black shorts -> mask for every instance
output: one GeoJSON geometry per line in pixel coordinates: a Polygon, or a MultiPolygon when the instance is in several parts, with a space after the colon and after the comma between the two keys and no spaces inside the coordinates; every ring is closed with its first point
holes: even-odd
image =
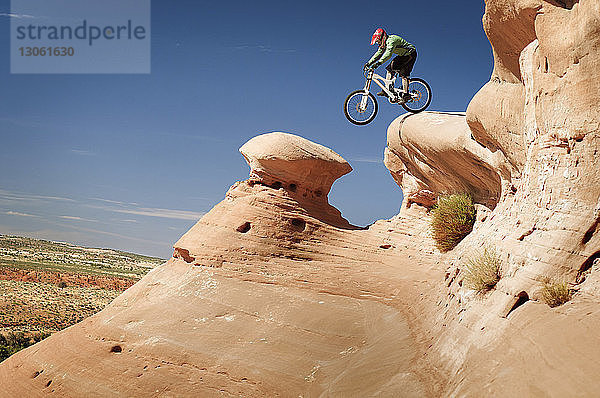
{"type": "Polygon", "coordinates": [[[408,54],[400,56],[400,55],[396,56],[385,69],[391,73],[395,72],[402,76],[408,77],[412,71],[417,58],[417,54],[416,50],[411,50],[408,54]]]}

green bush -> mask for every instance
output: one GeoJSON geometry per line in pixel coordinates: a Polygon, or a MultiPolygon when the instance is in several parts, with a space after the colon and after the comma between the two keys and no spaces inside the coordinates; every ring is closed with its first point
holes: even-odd
{"type": "Polygon", "coordinates": [[[453,249],[463,238],[471,232],[476,218],[476,211],[471,197],[466,194],[453,194],[439,197],[436,205],[432,210],[432,219],[431,224],[433,231],[433,237],[436,242],[436,245],[441,252],[446,252],[453,249]]]}
{"type": "Polygon", "coordinates": [[[6,335],[0,334],[0,362],[17,352],[44,339],[51,334],[42,332],[27,336],[22,332],[10,332],[6,335]]]}
{"type": "Polygon", "coordinates": [[[500,258],[494,249],[485,247],[482,253],[468,259],[466,266],[464,270],[465,275],[463,281],[466,286],[481,293],[491,289],[497,284],[501,276],[501,260],[500,258]]]}
{"type": "Polygon", "coordinates": [[[541,291],[542,297],[547,304],[551,307],[555,307],[563,304],[569,301],[572,297],[572,293],[567,282],[555,282],[546,281],[541,291]]]}

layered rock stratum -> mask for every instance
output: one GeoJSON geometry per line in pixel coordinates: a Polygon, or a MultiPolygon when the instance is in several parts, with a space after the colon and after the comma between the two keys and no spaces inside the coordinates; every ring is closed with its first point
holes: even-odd
{"type": "Polygon", "coordinates": [[[351,225],[326,199],[334,181],[352,170],[349,164],[332,150],[292,134],[270,133],[253,138],[240,149],[250,167],[250,178],[234,184],[221,201],[174,245],[174,257],[144,277],[101,312],[9,358],[0,365],[0,395],[5,396],[202,396],[362,397],[371,396],[595,396],[600,388],[600,273],[597,268],[600,255],[600,170],[598,163],[600,116],[600,1],[487,0],[483,24],[494,51],[494,71],[489,82],[475,95],[465,114],[427,113],[399,117],[389,125],[384,161],[405,197],[397,217],[362,228],[351,225]],[[473,231],[452,252],[439,253],[430,235],[429,210],[440,194],[467,191],[477,203],[478,216],[473,231]],[[480,295],[462,285],[465,259],[492,245],[502,258],[502,279],[492,291],[480,295]],[[540,289],[546,279],[567,281],[576,293],[568,303],[552,309],[541,300],[540,289]]]}

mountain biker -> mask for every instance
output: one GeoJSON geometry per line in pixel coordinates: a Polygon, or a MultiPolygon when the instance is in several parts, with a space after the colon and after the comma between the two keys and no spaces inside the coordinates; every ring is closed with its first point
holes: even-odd
{"type": "MultiPolygon", "coordinates": [[[[365,65],[365,68],[371,68],[375,69],[391,58],[392,54],[396,54],[396,56],[386,68],[387,72],[386,76],[386,80],[391,80],[396,72],[402,77],[403,87],[402,86],[403,97],[406,101],[408,94],[408,79],[416,61],[417,53],[415,46],[397,35],[388,35],[384,29],[378,27],[372,36],[371,45],[377,43],[380,47],[365,65]]],[[[383,90],[376,94],[382,96],[387,96],[383,90]]],[[[390,83],[390,90],[393,91],[393,85],[390,83]]]]}

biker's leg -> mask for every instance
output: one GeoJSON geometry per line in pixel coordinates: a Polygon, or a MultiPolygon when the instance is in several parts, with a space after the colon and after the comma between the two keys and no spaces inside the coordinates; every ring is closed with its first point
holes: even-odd
{"type": "MultiPolygon", "coordinates": [[[[388,81],[392,79],[395,73],[391,68],[392,64],[391,62],[387,67],[386,65],[386,80],[388,80],[388,81]]],[[[387,96],[387,92],[386,94],[385,91],[382,90],[376,94],[379,96],[387,96]]],[[[390,83],[388,89],[393,92],[394,92],[394,90],[393,83],[390,83]]]]}
{"type": "Polygon", "coordinates": [[[416,50],[414,50],[409,53],[409,57],[406,63],[405,68],[405,73],[402,79],[403,81],[403,89],[404,93],[408,93],[409,85],[409,79],[410,73],[411,73],[417,58],[417,54],[416,50]]]}
{"type": "Polygon", "coordinates": [[[398,62],[400,57],[396,56],[390,63],[386,68],[387,72],[386,80],[390,80],[396,75],[398,62]]]}
{"type": "Polygon", "coordinates": [[[402,89],[403,93],[408,93],[409,87],[409,78],[406,76],[402,76],[402,89]]]}
{"type": "MultiPolygon", "coordinates": [[[[395,71],[393,69],[393,60],[386,68],[386,80],[390,81],[391,80],[393,79],[395,75],[395,71]]],[[[393,91],[393,83],[390,83],[389,87],[388,88],[393,91]]]]}

